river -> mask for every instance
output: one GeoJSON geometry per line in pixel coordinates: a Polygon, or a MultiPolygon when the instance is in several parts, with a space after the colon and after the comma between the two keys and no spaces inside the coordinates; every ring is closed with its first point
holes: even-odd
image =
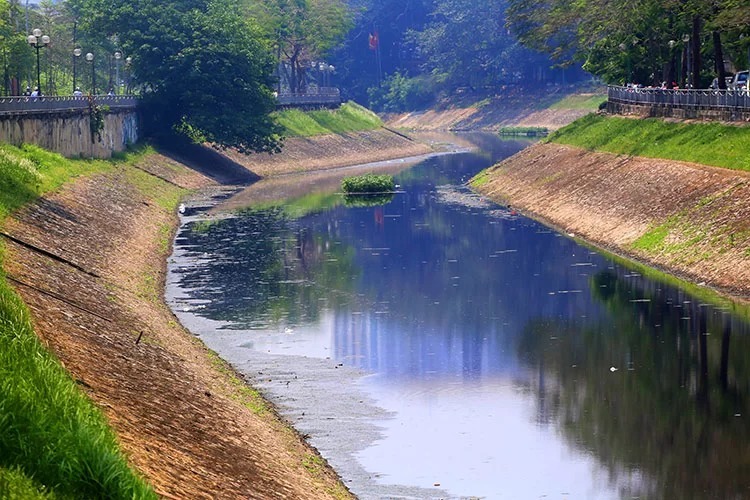
{"type": "Polygon", "coordinates": [[[395,173],[398,193],[380,200],[347,200],[336,192],[341,177],[356,170],[262,181],[218,206],[191,207],[184,215],[169,265],[167,300],[183,324],[249,378],[340,474],[346,485],[360,498],[606,499],[611,498],[740,498],[750,495],[750,456],[746,448],[750,431],[750,328],[743,308],[587,247],[524,216],[511,207],[496,205],[472,193],[463,183],[479,171],[527,145],[477,133],[459,139],[475,149],[406,162],[384,162],[367,169],[395,173]]]}

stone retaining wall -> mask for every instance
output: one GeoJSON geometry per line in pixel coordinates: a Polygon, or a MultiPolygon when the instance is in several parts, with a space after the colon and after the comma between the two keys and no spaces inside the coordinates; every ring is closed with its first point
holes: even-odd
{"type": "Polygon", "coordinates": [[[100,133],[101,139],[92,140],[89,112],[62,112],[58,113],[0,116],[0,142],[18,145],[25,143],[35,144],[46,149],[57,152],[67,157],[108,158],[115,152],[124,150],[128,145],[137,142],[139,138],[139,120],[135,110],[120,110],[114,109],[104,115],[104,126],[100,133]]]}
{"type": "Polygon", "coordinates": [[[706,108],[702,107],[688,108],[679,108],[656,104],[636,104],[607,101],[607,113],[619,115],[645,117],[653,117],[683,119],[694,119],[715,121],[746,122],[750,121],[750,110],[735,108],[706,108]]]}

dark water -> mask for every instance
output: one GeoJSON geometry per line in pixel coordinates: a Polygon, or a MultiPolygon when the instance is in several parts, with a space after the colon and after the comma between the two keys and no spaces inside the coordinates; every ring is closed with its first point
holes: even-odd
{"type": "MultiPolygon", "coordinates": [[[[348,206],[331,190],[269,206],[250,208],[233,218],[185,223],[178,237],[172,303],[186,323],[195,325],[206,342],[223,356],[240,364],[245,352],[263,353],[289,373],[304,359],[326,360],[351,378],[350,366],[368,375],[356,387],[388,415],[372,419],[380,434],[346,456],[366,473],[349,486],[364,498],[389,496],[372,485],[401,485],[418,488],[400,496],[420,497],[551,498],[750,498],[750,339],[746,313],[735,306],[696,296],[599,254],[503,206],[494,205],[472,194],[461,184],[483,168],[523,146],[479,137],[483,151],[432,158],[397,174],[400,192],[378,206],[348,206]]],[[[285,389],[268,385],[283,406],[285,389]]],[[[337,444],[330,444],[327,458],[336,464],[337,444]]]]}

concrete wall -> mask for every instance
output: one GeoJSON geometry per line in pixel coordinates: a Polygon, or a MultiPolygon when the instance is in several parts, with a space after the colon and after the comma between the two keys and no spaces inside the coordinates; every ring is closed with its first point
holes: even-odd
{"type": "Polygon", "coordinates": [[[705,108],[701,107],[687,108],[680,108],[669,106],[655,104],[651,105],[647,104],[637,104],[608,101],[607,106],[608,113],[620,115],[628,115],[644,117],[661,117],[681,119],[692,119],[716,121],[730,121],[746,122],[750,121],[750,110],[738,108],[705,108]]]}
{"type": "Polygon", "coordinates": [[[96,139],[92,141],[88,112],[65,112],[0,116],[0,142],[18,145],[25,143],[35,144],[49,150],[57,152],[67,157],[108,158],[115,152],[124,150],[127,145],[137,142],[139,138],[139,128],[138,115],[134,109],[120,110],[115,109],[104,115],[104,127],[101,133],[101,140],[96,139]]]}

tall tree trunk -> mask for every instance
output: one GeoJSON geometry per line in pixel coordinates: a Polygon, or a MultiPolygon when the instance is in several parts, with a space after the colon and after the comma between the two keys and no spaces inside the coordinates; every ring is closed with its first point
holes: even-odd
{"type": "Polygon", "coordinates": [[[716,70],[718,81],[718,88],[724,90],[726,89],[726,74],[724,62],[723,50],[720,33],[716,30],[712,31],[712,35],[716,65],[716,70]]]}
{"type": "Polygon", "coordinates": [[[699,16],[694,16],[692,24],[692,34],[691,38],[692,50],[692,82],[694,88],[701,88],[700,76],[701,70],[701,20],[699,16]]]}

